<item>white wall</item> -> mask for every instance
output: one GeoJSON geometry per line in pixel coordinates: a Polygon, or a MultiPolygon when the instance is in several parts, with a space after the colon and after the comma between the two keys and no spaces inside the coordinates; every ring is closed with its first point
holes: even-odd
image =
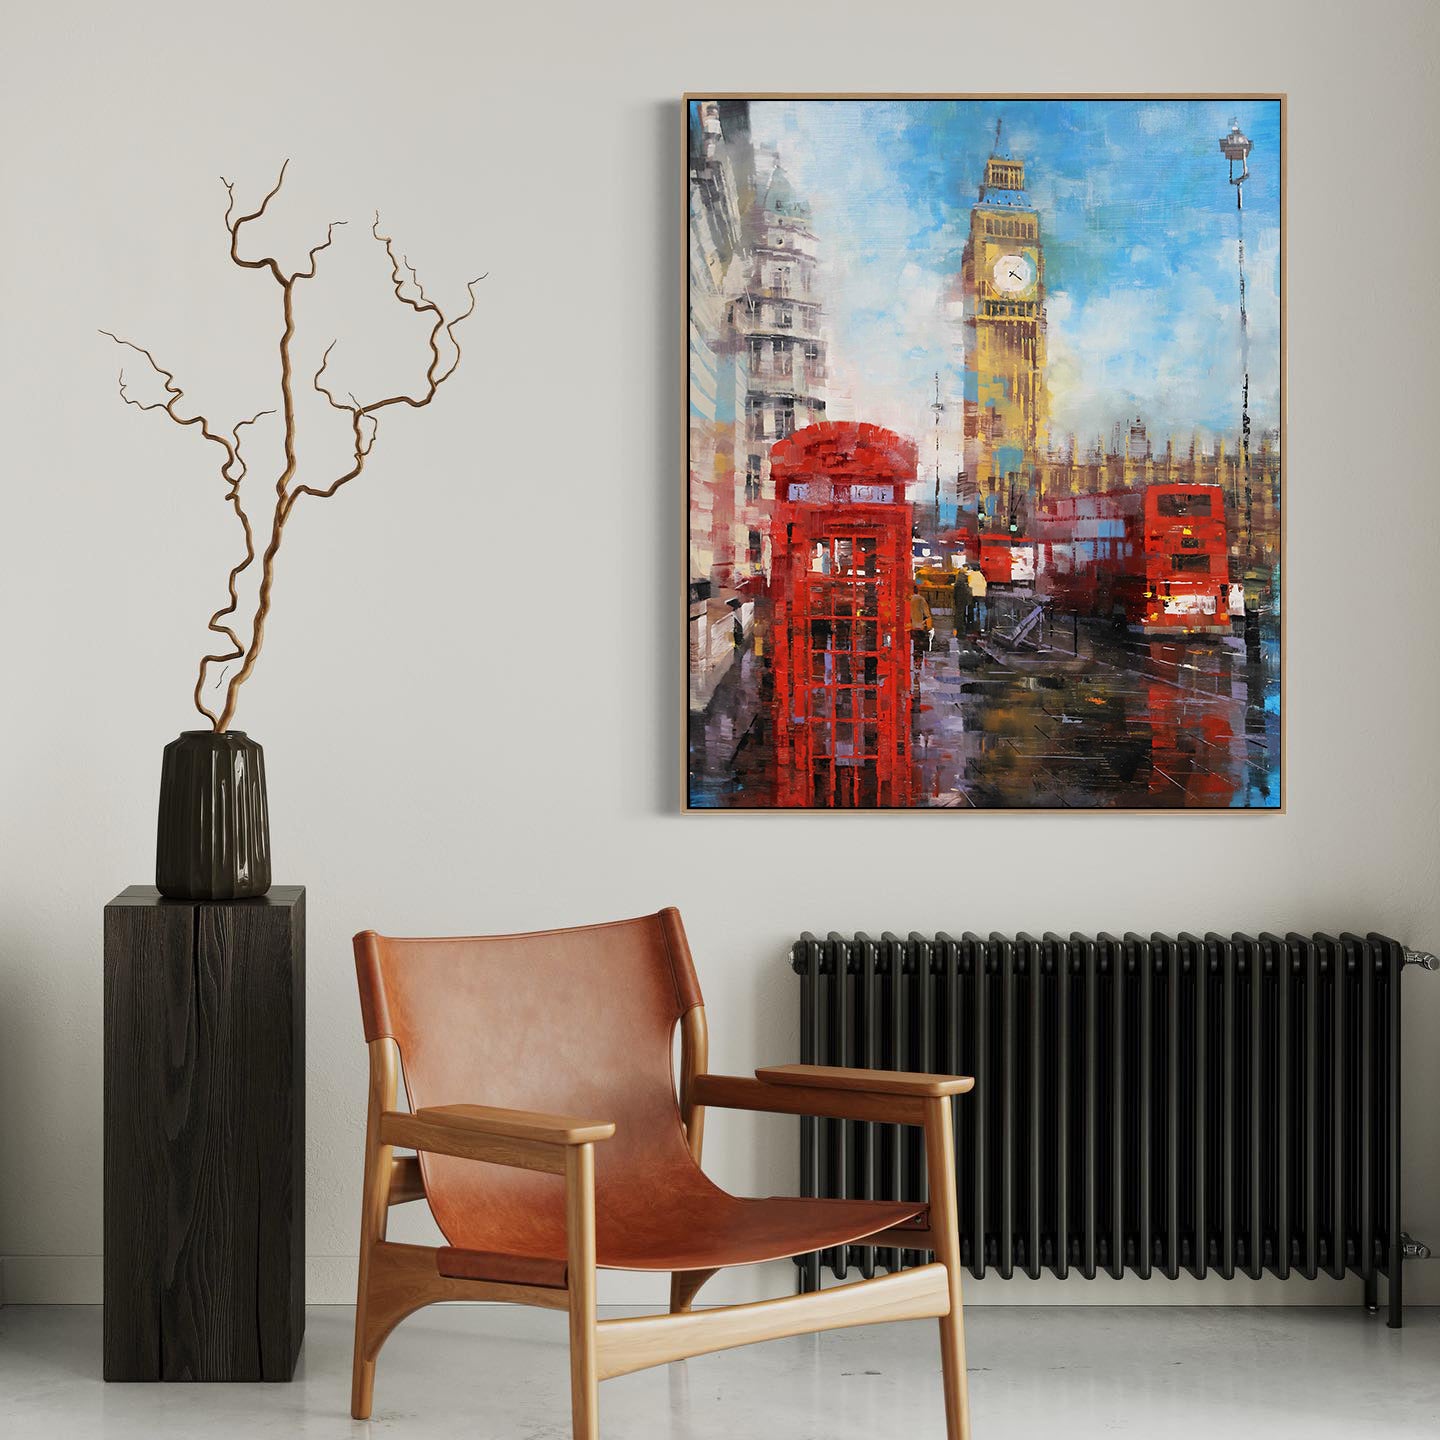
{"type": "MultiPolygon", "coordinates": [[[[186,727],[191,669],[234,539],[203,442],[116,400],[116,353],[95,327],[122,327],[167,356],[200,403],[229,418],[267,404],[277,317],[274,287],[224,261],[220,171],[253,197],[294,157],[274,233],[307,246],[332,214],[362,222],[377,203],[438,291],[488,268],[462,369],[433,409],[388,420],[368,473],[333,502],[298,508],[282,553],[274,623],[239,722],[267,746],[277,879],[310,887],[308,1235],[314,1299],[343,1299],[351,1285],[365,1072],[348,936],[363,925],[402,932],[523,929],[681,906],[708,992],[717,1070],[792,1056],[796,1006],[785,946],[801,928],[1381,928],[1415,944],[1439,942],[1434,583],[1440,508],[1433,473],[1436,366],[1434,17],[1427,3],[1250,3],[1244,36],[1193,5],[1033,0],[1021,53],[995,48],[990,5],[622,1],[505,7],[468,4],[49,4],[10,10],[0,60],[0,396],[4,789],[0,817],[0,1243],[10,1300],[97,1299],[101,1240],[100,907],[114,891],[150,877],[160,749],[186,727]],[[1289,94],[1288,813],[1282,817],[680,816],[681,231],[679,94],[706,86],[763,90],[1287,90],[1289,94]],[[1348,201],[1388,220],[1361,230],[1348,201]]],[[[1440,975],[1406,978],[1407,1225],[1440,1249],[1440,975]]],[[[795,1183],[792,1121],[715,1119],[710,1156],[722,1180],[767,1194],[795,1183]]],[[[1065,1287],[1064,1299],[1196,1297],[1174,1287],[1065,1287]]],[[[337,303],[319,283],[302,310],[311,352],[337,303]]],[[[337,278],[369,259],[358,223],[335,254],[337,278]]],[[[355,366],[404,361],[388,342],[348,352],[355,366]]],[[[1049,1289],[1016,1281],[999,1299],[1043,1298],[1049,1289]]],[[[789,1284],[784,1266],[732,1289],[789,1284]]],[[[1286,1299],[1335,1298],[1300,1281],[1286,1299]]],[[[608,1296],[659,1292],[619,1280],[608,1296]]]]}

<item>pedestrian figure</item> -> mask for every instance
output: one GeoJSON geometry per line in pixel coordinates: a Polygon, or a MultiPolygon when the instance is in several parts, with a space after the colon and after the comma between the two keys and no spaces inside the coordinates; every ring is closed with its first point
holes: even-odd
{"type": "Polygon", "coordinates": [[[962,566],[956,570],[953,588],[953,628],[958,639],[968,632],[972,602],[970,586],[966,569],[962,566]]]}
{"type": "Polygon", "coordinates": [[[912,586],[909,604],[910,614],[910,631],[912,643],[912,662],[914,686],[918,690],[924,653],[928,650],[933,629],[933,617],[927,601],[919,589],[912,586]]]}
{"type": "Polygon", "coordinates": [[[983,570],[976,566],[971,568],[969,578],[969,586],[972,599],[971,622],[974,633],[984,633],[988,631],[988,607],[987,596],[988,586],[983,570]]]}

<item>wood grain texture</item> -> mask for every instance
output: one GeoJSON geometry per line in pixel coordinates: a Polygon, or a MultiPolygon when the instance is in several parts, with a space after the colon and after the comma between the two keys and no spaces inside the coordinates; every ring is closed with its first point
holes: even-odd
{"type": "Polygon", "coordinates": [[[757,1069],[756,1078],[767,1083],[875,1094],[913,1096],[932,1098],[968,1093],[975,1086],[973,1077],[801,1064],[787,1064],[757,1069]]]}
{"type": "MultiPolygon", "coordinates": [[[[369,1418],[373,1402],[375,1359],[369,1348],[371,1269],[376,1251],[385,1240],[387,1232],[389,1193],[393,1180],[396,1160],[392,1148],[379,1140],[380,1117],[396,1104],[400,1070],[398,1050],[393,1039],[383,1038],[369,1042],[370,1074],[363,1177],[352,1376],[352,1417],[361,1421],[369,1418]]],[[[419,1167],[416,1159],[416,1175],[419,1180],[419,1167]]]]}
{"type": "MultiPolygon", "coordinates": [[[[705,1109],[696,1102],[694,1095],[695,1079],[708,1070],[708,1025],[703,1004],[686,1010],[681,1019],[681,1069],[678,1099],[688,1147],[697,1165],[702,1162],[705,1109]]],[[[690,1272],[673,1272],[671,1279],[669,1308],[671,1313],[684,1313],[689,1311],[698,1292],[716,1272],[712,1269],[690,1272]]]]}
{"type": "Polygon", "coordinates": [[[669,1310],[672,1315],[691,1312],[694,1300],[700,1289],[719,1271],[716,1269],[701,1269],[703,1270],[673,1272],[671,1280],[669,1310]]]}
{"type": "Polygon", "coordinates": [[[947,1440],[970,1440],[969,1398],[964,1339],[958,1202],[956,1193],[953,1124],[953,1100],[945,1097],[929,1100],[925,1136],[931,1224],[936,1259],[945,1276],[949,1303],[939,1320],[947,1440]]]}
{"type": "Polygon", "coordinates": [[[105,917],[105,1258],[104,1375],[107,1380],[288,1380],[293,1373],[304,1329],[304,890],[279,886],[263,898],[228,902],[163,901],[151,887],[132,887],[107,906],[105,917]]]}
{"type": "Polygon", "coordinates": [[[406,1203],[425,1198],[424,1184],[417,1155],[392,1156],[386,1203],[390,1206],[406,1203]]]}
{"type": "Polygon", "coordinates": [[[944,1266],[935,1264],[817,1292],[696,1312],[600,1321],[597,1329],[599,1377],[608,1379],[650,1367],[742,1345],[803,1334],[895,1320],[935,1318],[948,1314],[952,1295],[944,1266]]]}
{"type": "Polygon", "coordinates": [[[580,1145],[611,1138],[615,1131],[615,1123],[540,1112],[509,1109],[469,1103],[424,1107],[413,1112],[416,1120],[454,1129],[459,1134],[473,1133],[536,1141],[554,1145],[580,1145]]]}
{"type": "Polygon", "coordinates": [[[566,1155],[565,1186],[569,1328],[573,1440],[599,1440],[596,1293],[596,1249],[593,1145],[588,1143],[570,1148],[566,1155]]]}
{"type": "Polygon", "coordinates": [[[679,1101],[688,1146],[697,1164],[701,1163],[703,1148],[704,1109],[695,1099],[695,1080],[708,1070],[708,1027],[704,1006],[696,1006],[685,1012],[681,1021],[681,1071],[679,1101]]]}
{"type": "Polygon", "coordinates": [[[768,1083],[754,1078],[709,1074],[697,1075],[689,1092],[698,1106],[918,1125],[924,1124],[926,1099],[922,1096],[768,1083]]]}
{"type": "Polygon", "coordinates": [[[388,1111],[379,1118],[378,1137],[383,1144],[560,1175],[564,1174],[566,1146],[559,1144],[510,1137],[427,1120],[409,1112],[388,1111]]]}
{"type": "Polygon", "coordinates": [[[371,1366],[364,1398],[366,1414],[353,1413],[353,1418],[366,1419],[373,1394],[374,1362],[389,1335],[404,1317],[429,1304],[448,1302],[519,1304],[564,1311],[571,1305],[568,1290],[443,1276],[437,1271],[437,1248],[382,1240],[372,1246],[369,1252],[367,1305],[361,1333],[357,1334],[356,1356],[371,1366]]]}

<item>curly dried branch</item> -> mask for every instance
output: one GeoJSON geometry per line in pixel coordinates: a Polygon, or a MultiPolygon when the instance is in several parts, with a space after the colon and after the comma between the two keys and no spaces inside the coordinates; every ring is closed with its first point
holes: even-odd
{"type": "Polygon", "coordinates": [[[352,391],[349,406],[338,400],[334,394],[322,381],[332,352],[337,342],[333,340],[323,354],[321,363],[312,380],[313,389],[325,397],[333,408],[351,416],[353,441],[353,467],[324,487],[298,486],[288,495],[285,505],[286,516],[300,496],[308,494],[317,498],[329,498],[361,473],[378,434],[379,420],[373,416],[368,416],[352,391]],[[368,436],[364,428],[367,418],[370,423],[368,436]]]}
{"type": "Polygon", "coordinates": [[[252,260],[243,259],[238,251],[240,227],[264,216],[270,202],[282,187],[289,162],[288,157],[283,164],[276,182],[256,210],[232,220],[235,202],[234,184],[222,176],[222,182],[226,187],[229,199],[224,222],[230,235],[230,255],[234,263],[244,268],[259,269],[269,269],[279,284],[285,285],[287,280],[274,257],[263,257],[252,260]]]}
{"type": "Polygon", "coordinates": [[[175,411],[184,391],[147,350],[106,331],[111,339],[144,355],[164,383],[167,399],[146,404],[129,395],[122,370],[119,389],[124,402],[142,409],[164,409],[178,425],[199,425],[204,436],[227,451],[221,474],[229,486],[225,497],[241,523],[245,540],[245,556],[228,572],[228,602],[211,615],[207,628],[227,641],[230,649],[201,658],[194,694],[195,705],[217,731],[224,731],[232,719],[239,691],[257,662],[272,601],[275,559],[288,520],[301,494],[326,499],[361,474],[378,437],[378,411],[397,404],[423,409],[457,368],[463,355],[455,329],[475,312],[481,275],[467,284],[468,303],[464,311],[450,319],[428,294],[408,256],[396,254],[392,237],[380,233],[377,211],[371,233],[386,248],[396,300],[419,314],[434,316],[427,339],[431,355],[421,395],[397,394],[363,404],[352,391],[343,402],[324,381],[335,341],[325,351],[311,384],[332,407],[350,416],[352,460],[348,469],[326,485],[293,484],[298,468],[291,346],[295,334],[294,291],[297,282],[316,277],[319,255],[334,243],[334,231],[346,222],[331,221],[324,239],[308,251],[308,267],[286,275],[275,256],[246,258],[240,254],[241,228],[263,217],[284,183],[289,161],[282,165],[277,180],[255,210],[236,216],[235,185],[222,177],[229,199],[223,220],[230,238],[229,257],[241,268],[268,270],[282,289],[283,327],[279,342],[284,464],[275,484],[275,504],[268,541],[260,557],[260,583],[248,645],[241,642],[231,622],[238,607],[238,579],[256,560],[255,534],[239,497],[239,487],[247,472],[240,432],[274,411],[264,411],[235,425],[228,440],[199,415],[187,418],[175,411]],[[225,681],[225,701],[218,715],[204,704],[203,692],[210,665],[238,662],[240,668],[225,681]]]}
{"type": "Polygon", "coordinates": [[[224,499],[231,504],[242,526],[245,542],[245,555],[229,572],[227,579],[228,603],[212,614],[206,628],[223,636],[229,641],[231,648],[228,652],[204,655],[200,661],[193,696],[195,707],[210,720],[212,727],[219,728],[219,716],[205,705],[201,697],[210,664],[226,664],[244,657],[245,648],[232,627],[221,622],[238,610],[238,578],[251,564],[255,557],[253,530],[248,516],[239,499],[239,487],[248,470],[243,454],[240,430],[255,424],[263,416],[275,414],[273,410],[265,409],[248,419],[239,421],[232,432],[236,463],[239,467],[233,476],[225,476],[231,483],[224,499]]]}
{"type": "Polygon", "coordinates": [[[331,246],[335,229],[348,224],[344,219],[330,222],[325,240],[314,247],[308,252],[310,267],[308,271],[298,271],[289,278],[292,285],[296,280],[315,278],[318,254],[331,246]]]}
{"type": "MultiPolygon", "coordinates": [[[[422,283],[419,278],[414,266],[408,260],[408,255],[402,255],[401,259],[421,300],[428,303],[429,298],[425,291],[422,283]]],[[[378,213],[376,219],[378,224],[378,213]]]]}
{"type": "Polygon", "coordinates": [[[144,356],[153,369],[161,378],[168,398],[164,401],[145,403],[131,397],[128,392],[123,369],[119,373],[119,391],[123,402],[143,411],[162,410],[181,427],[199,426],[205,439],[220,446],[226,451],[227,459],[221,473],[229,480],[228,469],[236,460],[233,442],[211,429],[208,421],[201,413],[185,418],[176,413],[175,407],[184,396],[184,389],[175,383],[174,373],[160,366],[148,349],[102,328],[100,333],[121,346],[129,348],[144,356]]]}
{"type": "Polygon", "coordinates": [[[428,338],[432,359],[426,373],[426,391],[419,397],[402,394],[371,402],[362,407],[362,413],[369,415],[388,406],[402,404],[421,409],[432,401],[440,385],[454,373],[462,357],[461,347],[454,334],[456,327],[473,314],[476,306],[475,288],[486,276],[477,277],[466,284],[470,303],[462,313],[447,322],[439,306],[428,297],[408,257],[397,256],[391,236],[380,234],[379,215],[376,211],[372,231],[374,238],[383,244],[390,262],[392,283],[396,299],[419,314],[430,313],[436,317],[428,338]],[[439,338],[443,331],[454,355],[442,370],[442,354],[439,338]],[[406,284],[412,284],[418,298],[405,294],[406,284]],[[409,275],[402,275],[402,266],[409,275]]]}
{"type": "Polygon", "coordinates": [[[236,264],[245,268],[269,270],[280,285],[287,287],[302,279],[315,278],[318,254],[333,244],[335,229],[348,223],[342,219],[330,222],[325,240],[308,250],[309,269],[296,271],[287,277],[280,267],[277,259],[271,255],[247,260],[238,253],[239,233],[242,226],[264,216],[270,202],[281,189],[289,163],[288,158],[283,164],[276,182],[255,211],[232,219],[235,202],[234,184],[221,176],[229,198],[224,222],[231,238],[230,255],[236,264]]]}
{"type": "Polygon", "coordinates": [[[130,394],[123,369],[119,377],[119,391],[123,402],[142,411],[161,410],[182,427],[199,426],[203,438],[219,446],[226,454],[219,471],[227,486],[224,499],[231,506],[242,527],[246,555],[230,570],[227,580],[228,603],[212,614],[206,628],[228,640],[231,649],[225,653],[208,654],[200,659],[193,697],[197,710],[209,720],[213,728],[220,728],[219,716],[203,702],[202,693],[209,665],[241,659],[245,650],[232,626],[222,623],[238,609],[238,578],[255,559],[253,530],[238,491],[247,471],[240,432],[274,411],[265,410],[235,424],[228,438],[215,430],[201,413],[186,418],[175,409],[184,396],[184,389],[176,383],[174,373],[159,364],[149,349],[107,330],[100,331],[109,339],[144,356],[163,384],[167,399],[143,403],[130,394]]]}
{"type": "Polygon", "coordinates": [[[436,317],[428,338],[432,356],[426,375],[426,390],[422,396],[400,395],[362,404],[351,391],[349,405],[343,404],[323,381],[336,341],[329,343],[311,383],[333,408],[351,416],[354,461],[349,469],[325,487],[298,485],[283,497],[280,510],[282,524],[301,495],[328,498],[360,474],[378,435],[377,411],[391,405],[403,403],[417,409],[431,403],[440,385],[453,374],[461,359],[461,348],[453,333],[456,326],[473,314],[476,304],[475,287],[484,275],[467,283],[469,302],[465,311],[448,322],[439,306],[431,300],[408,256],[396,254],[392,237],[380,233],[378,211],[371,232],[384,246],[391,265],[391,278],[397,300],[419,313],[431,313],[436,317]],[[443,371],[439,336],[443,330],[455,354],[443,371]],[[414,296],[405,294],[407,284],[413,288],[414,296]],[[371,423],[367,434],[365,420],[371,423]]]}

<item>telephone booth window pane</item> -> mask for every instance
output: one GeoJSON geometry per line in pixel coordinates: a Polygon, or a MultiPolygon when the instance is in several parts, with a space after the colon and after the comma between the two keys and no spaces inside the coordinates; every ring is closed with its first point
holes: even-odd
{"type": "Polygon", "coordinates": [[[818,758],[812,765],[812,805],[819,807],[828,807],[831,803],[831,772],[829,762],[818,758]]]}
{"type": "Polygon", "coordinates": [[[877,769],[874,763],[868,760],[858,777],[858,803],[861,807],[872,808],[879,804],[878,788],[879,790],[877,769]]]}

